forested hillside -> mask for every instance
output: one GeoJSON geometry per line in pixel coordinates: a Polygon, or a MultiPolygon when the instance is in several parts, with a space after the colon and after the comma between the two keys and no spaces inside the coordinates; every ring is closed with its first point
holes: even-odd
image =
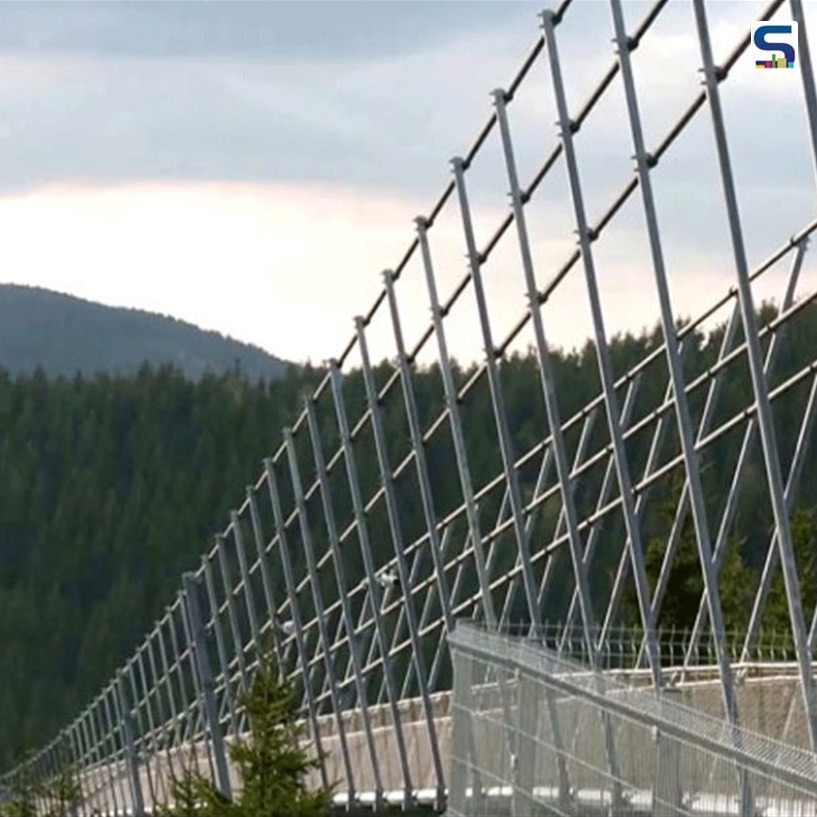
{"type": "Polygon", "coordinates": [[[195,383],[170,369],[144,369],[132,377],[98,377],[50,380],[41,373],[14,378],[0,374],[0,725],[0,766],[7,766],[10,752],[44,739],[96,691],[178,589],[181,572],[193,563],[213,532],[224,527],[226,515],[247,483],[258,477],[261,457],[274,446],[278,429],[292,416],[302,390],[314,377],[309,370],[292,369],[287,377],[270,385],[250,383],[241,375],[207,376],[195,383]]]}
{"type": "MultiPolygon", "coordinates": [[[[321,374],[314,369],[291,369],[285,378],[270,384],[253,382],[236,372],[191,381],[175,370],[142,368],[135,376],[50,379],[41,372],[0,379],[0,767],[56,731],[91,696],[132,649],[179,587],[181,571],[191,566],[243,495],[243,486],[259,477],[262,458],[278,447],[280,428],[292,420],[305,393],[321,374]]],[[[750,460],[732,538],[736,544],[725,569],[724,598],[728,626],[743,627],[749,607],[746,588],[754,587],[768,541],[770,519],[760,455],[756,450],[750,460]]],[[[535,356],[529,353],[503,362],[501,373],[516,452],[523,452],[542,439],[546,425],[535,356]]],[[[492,425],[491,399],[484,378],[463,408],[472,470],[479,486],[498,473],[500,460],[492,425]]],[[[565,419],[599,391],[594,351],[589,345],[582,351],[554,354],[559,399],[565,419]]],[[[817,503],[817,463],[808,456],[794,524],[809,615],[815,598],[813,506],[817,503]]],[[[700,588],[691,526],[688,522],[679,565],[674,572],[662,624],[687,625],[693,619],[700,588]]],[[[672,476],[655,489],[642,523],[653,581],[682,482],[672,476]]],[[[740,428],[705,454],[703,472],[711,520],[717,518],[742,434],[740,428]]],[[[817,355],[817,309],[804,310],[783,343],[774,385],[817,355]]],[[[787,472],[809,384],[806,380],[775,406],[784,468],[787,472]]],[[[433,444],[427,452],[441,513],[459,496],[456,470],[446,447],[433,444]]],[[[715,426],[751,403],[747,366],[741,359],[728,371],[715,426]]],[[[605,594],[624,534],[619,521],[611,521],[605,531],[611,546],[600,551],[593,580],[599,598],[605,594]]],[[[659,332],[616,339],[613,350],[616,372],[621,374],[661,339],[659,332]]],[[[660,403],[666,388],[665,366],[661,360],[644,376],[633,416],[638,420],[660,403]]],[[[439,370],[417,371],[414,385],[425,424],[442,406],[439,370]]],[[[688,373],[703,371],[715,361],[722,331],[686,339],[688,373]]],[[[397,452],[406,450],[406,434],[397,399],[386,403],[388,444],[397,452]]],[[[649,433],[628,441],[628,452],[639,475],[649,444],[649,433]]],[[[353,371],[345,381],[348,404],[360,408],[364,402],[361,375],[353,371]]],[[[582,513],[592,510],[602,470],[576,496],[582,513]]],[[[417,503],[404,508],[406,531],[422,529],[422,511],[417,503]]],[[[376,480],[376,460],[364,452],[358,460],[364,481],[376,480]]],[[[784,621],[782,588],[778,582],[770,615],[784,621]]],[[[523,492],[530,498],[536,473],[530,467],[521,472],[523,492]]],[[[479,505],[486,521],[495,516],[500,496],[479,505]]],[[[589,451],[607,444],[600,418],[589,451]]],[[[544,504],[541,514],[556,522],[558,501],[544,504]]],[[[670,434],[661,462],[677,452],[677,438],[670,434]]],[[[705,389],[694,392],[692,411],[699,416],[705,389]]],[[[547,614],[555,615],[563,599],[552,598],[547,614]]],[[[383,363],[376,372],[382,384],[391,370],[383,363]]],[[[474,370],[457,368],[456,377],[462,383],[474,370]]],[[[624,614],[634,620],[632,598],[626,601],[624,614]]]]}
{"type": "Polygon", "coordinates": [[[223,373],[238,363],[250,379],[279,377],[284,371],[287,364],[262,349],[176,319],[136,309],[116,308],[36,287],[0,283],[0,366],[13,373],[32,373],[38,366],[50,375],[71,377],[77,373],[135,374],[144,361],[154,366],[172,365],[191,378],[201,377],[206,372],[223,373]]]}

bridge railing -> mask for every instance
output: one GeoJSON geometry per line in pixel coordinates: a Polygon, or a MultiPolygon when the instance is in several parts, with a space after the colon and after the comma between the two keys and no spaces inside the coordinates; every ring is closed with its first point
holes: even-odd
{"type": "MultiPolygon", "coordinates": [[[[49,744],[3,778],[3,786],[53,778],[64,768],[80,769],[85,809],[116,813],[169,799],[168,772],[195,763],[227,793],[235,786],[227,758],[229,743],[247,730],[240,699],[262,654],[270,653],[299,690],[308,738],[323,761],[319,776],[350,802],[365,796],[409,801],[428,790],[442,804],[447,784],[435,695],[451,688],[448,636],[456,619],[473,617],[494,626],[561,620],[595,662],[608,650],[621,623],[638,624],[637,662],[660,687],[663,655],[657,626],[679,556],[691,544],[703,588],[683,664],[711,649],[726,718],[739,722],[734,661],[755,657],[770,590],[781,565],[789,602],[787,635],[800,671],[797,682],[813,745],[817,737],[812,666],[817,619],[805,623],[788,516],[797,495],[817,404],[817,356],[786,344],[786,332],[799,330],[817,295],[802,287],[809,238],[817,226],[812,212],[750,259],[738,211],[719,95],[750,45],[745,33],[714,57],[704,1],[684,7],[697,57],[676,67],[703,81],[653,143],[645,143],[632,71],[650,71],[639,59],[673,9],[663,0],[634,12],[611,0],[609,57],[580,105],[558,46],[584,37],[583,4],[567,1],[542,16],[533,47],[508,86],[493,93],[493,110],[469,149],[452,163],[452,179],[416,228],[405,252],[388,272],[371,308],[356,319],[354,335],[328,369],[235,511],[138,648],[94,701],[49,744]],[[700,198],[722,203],[731,241],[730,282],[701,295],[697,316],[675,324],[652,184],[692,130],[708,128],[715,138],[715,167],[700,198]],[[639,252],[660,307],[660,328],[628,357],[614,355],[607,337],[596,254],[634,225],[646,238],[639,252]],[[748,481],[769,534],[749,624],[735,655],[726,639],[719,580],[748,481]],[[545,331],[578,310],[588,313],[599,378],[585,399],[572,401],[572,383],[557,382],[545,331]],[[621,156],[636,169],[602,190],[581,180],[583,163],[593,158],[592,128],[609,121],[614,95],[623,93],[621,156]],[[510,377],[529,349],[531,423],[514,422],[510,377]],[[660,571],[652,583],[648,577],[645,519],[654,520],[649,540],[660,544],[660,571]],[[514,287],[526,306],[510,318],[497,316],[496,301],[514,287]],[[557,129],[530,128],[531,100],[547,108],[557,129]],[[778,311],[757,313],[755,300],[779,284],[778,311]],[[700,333],[723,319],[719,350],[703,348],[700,333]],[[705,467],[729,457],[724,484],[711,485],[705,467]],[[481,362],[466,370],[455,359],[472,353],[482,348],[481,362]],[[565,178],[568,194],[551,199],[548,189],[565,178]],[[794,441],[782,459],[776,437],[794,441]],[[558,214],[567,214],[567,241],[558,228],[558,214]]],[[[817,105],[802,2],[775,0],[756,13],[763,20],[788,10],[801,29],[798,80],[807,122],[806,151],[817,158],[817,105]]]]}
{"type": "Polygon", "coordinates": [[[450,637],[454,663],[453,726],[449,816],[504,814],[532,817],[539,814],[697,815],[812,814],[817,810],[817,765],[813,753],[747,730],[694,707],[694,688],[667,687],[662,690],[599,670],[554,651],[541,636],[491,632],[468,624],[459,626],[450,637]]]}

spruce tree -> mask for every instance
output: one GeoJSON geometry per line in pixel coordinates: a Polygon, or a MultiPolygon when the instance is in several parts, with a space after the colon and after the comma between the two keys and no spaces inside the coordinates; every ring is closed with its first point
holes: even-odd
{"type": "Polygon", "coordinates": [[[272,658],[264,657],[254,675],[249,691],[239,697],[249,724],[249,737],[234,742],[229,748],[230,757],[241,781],[241,790],[234,800],[228,801],[211,781],[192,768],[173,781],[172,790],[174,805],[163,813],[170,817],[319,817],[327,812],[330,801],[330,792],[324,788],[307,789],[306,776],[320,764],[300,745],[301,727],[297,720],[298,706],[294,686],[281,678],[272,658]]]}
{"type": "Polygon", "coordinates": [[[281,679],[272,659],[265,659],[253,679],[249,693],[242,697],[250,727],[250,737],[231,746],[230,755],[237,768],[243,784],[243,790],[233,813],[248,817],[315,817],[325,812],[329,803],[329,793],[323,789],[309,791],[306,787],[306,775],[318,765],[318,760],[310,759],[299,743],[301,728],[296,719],[298,706],[294,686],[281,679]]]}

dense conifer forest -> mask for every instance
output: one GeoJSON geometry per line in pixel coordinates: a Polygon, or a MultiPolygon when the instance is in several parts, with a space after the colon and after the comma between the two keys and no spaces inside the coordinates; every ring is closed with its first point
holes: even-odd
{"type": "MultiPolygon", "coordinates": [[[[262,458],[277,449],[281,427],[292,421],[304,397],[323,373],[310,367],[291,367],[283,378],[271,383],[253,381],[237,371],[190,380],[175,369],[143,367],[135,376],[48,377],[41,370],[29,375],[0,376],[0,769],[51,735],[91,697],[133,648],[178,589],[181,571],[193,566],[214,532],[224,528],[228,513],[260,473],[262,458]]],[[[768,541],[770,518],[758,445],[754,445],[733,530],[734,546],[724,568],[724,603],[728,627],[744,626],[768,541]]],[[[500,371],[517,454],[540,441],[547,426],[535,356],[527,352],[504,361],[500,371]]],[[[482,381],[464,406],[471,468],[481,484],[501,468],[487,386],[482,381]]],[[[807,457],[793,522],[808,616],[815,602],[814,508],[817,503],[817,467],[812,455],[807,457]]],[[[562,418],[567,418],[599,391],[594,349],[589,344],[581,350],[553,354],[562,418]]],[[[701,589],[692,526],[688,521],[661,624],[683,627],[693,620],[701,589]]],[[[656,491],[641,522],[653,581],[680,488],[680,479],[667,479],[656,491]]],[[[791,327],[781,348],[773,386],[813,359],[817,348],[817,310],[809,306],[791,327]]],[[[703,459],[703,476],[712,520],[717,516],[742,434],[742,430],[725,436],[703,459]]],[[[784,471],[788,469],[810,381],[775,403],[784,471]]],[[[716,425],[751,403],[748,369],[740,357],[725,378],[716,425]]],[[[442,512],[458,499],[457,476],[447,446],[431,446],[427,454],[442,512]]],[[[619,375],[661,341],[658,330],[616,338],[613,346],[615,370],[619,375]]],[[[685,358],[689,376],[714,363],[723,329],[687,337],[685,358]]],[[[633,412],[636,421],[660,402],[666,388],[666,370],[662,359],[645,374],[633,412]]],[[[443,406],[439,370],[416,371],[415,388],[424,424],[443,406]]],[[[386,433],[396,452],[407,450],[406,433],[401,413],[386,406],[386,433]]],[[[347,400],[355,418],[364,401],[361,375],[353,371],[346,379],[347,400]]],[[[603,596],[616,558],[602,551],[596,568],[598,595],[603,596]]],[[[768,623],[784,625],[785,602],[780,581],[774,587],[768,623]]],[[[627,444],[635,469],[640,472],[650,439],[647,433],[627,444]]],[[[376,480],[376,457],[359,456],[363,482],[376,480]]],[[[416,504],[405,509],[408,530],[422,528],[422,509],[416,504]]],[[[524,494],[530,498],[536,472],[521,472],[524,494]]],[[[579,503],[584,512],[593,501],[593,477],[579,503]]],[[[602,421],[588,450],[606,445],[602,421]]],[[[693,413],[699,417],[705,389],[693,393],[693,413]]],[[[559,503],[543,505],[542,515],[558,516],[559,503]]],[[[375,373],[382,384],[392,369],[384,362],[375,373]]],[[[474,369],[456,367],[457,381],[466,381],[474,369]]],[[[501,497],[480,507],[490,519],[501,497]]],[[[624,616],[635,616],[632,596],[625,600],[624,616]]],[[[664,459],[678,449],[671,433],[664,459]]],[[[615,539],[618,522],[612,522],[608,533],[615,539]]],[[[764,320],[774,313],[767,305],[764,320]]]]}
{"type": "Polygon", "coordinates": [[[40,372],[16,377],[0,376],[0,589],[0,766],[7,766],[11,753],[41,741],[86,701],[130,651],[178,589],[181,572],[192,565],[247,484],[258,476],[261,457],[274,446],[278,429],[290,418],[314,372],[292,368],[288,376],[271,384],[252,383],[238,373],[206,377],[194,383],[171,368],[150,369],[146,366],[134,376],[50,379],[40,372]]]}

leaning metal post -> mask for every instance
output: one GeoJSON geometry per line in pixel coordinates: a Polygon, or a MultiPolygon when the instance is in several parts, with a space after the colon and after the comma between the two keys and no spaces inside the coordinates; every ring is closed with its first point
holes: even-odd
{"type": "Polygon", "coordinates": [[[91,778],[87,771],[90,764],[85,761],[88,755],[87,746],[87,739],[82,727],[83,723],[84,713],[82,713],[75,723],[73,729],[73,735],[77,752],[79,763],[83,771],[83,782],[88,792],[83,791],[83,807],[87,806],[92,808],[94,798],[93,783],[91,778]]]}
{"type": "Polygon", "coordinates": [[[685,390],[685,383],[678,346],[663,250],[659,234],[658,220],[650,173],[650,158],[646,151],[630,56],[631,47],[625,28],[623,11],[619,0],[611,0],[616,46],[625,95],[635,156],[636,170],[642,197],[642,208],[650,244],[652,265],[658,294],[668,370],[675,399],[676,420],[682,450],[706,600],[713,626],[717,657],[727,718],[732,722],[737,722],[738,716],[733,677],[724,638],[724,622],[717,582],[717,570],[713,565],[712,546],[700,474],[699,458],[695,449],[690,412],[685,390]]]}
{"type": "MultiPolygon", "coordinates": [[[[182,742],[191,746],[191,759],[198,769],[197,747],[200,737],[195,715],[197,711],[206,750],[211,780],[216,779],[216,769],[214,765],[208,731],[208,722],[203,685],[196,659],[196,652],[193,647],[194,637],[194,626],[191,621],[183,589],[177,594],[177,602],[174,609],[178,616],[184,643],[183,651],[176,633],[176,626],[173,622],[172,633],[177,677],[185,695],[185,723],[186,729],[182,731],[182,742]],[[188,687],[182,662],[186,660],[192,683],[192,692],[188,687]]],[[[221,714],[217,710],[216,717],[221,714]]]]}
{"type": "Polygon", "coordinates": [[[235,707],[234,697],[231,693],[232,686],[230,668],[230,663],[226,649],[223,630],[210,559],[206,554],[202,559],[202,567],[209,607],[212,612],[212,628],[216,644],[216,652],[218,659],[220,672],[225,687],[230,729],[231,734],[235,737],[240,735],[239,723],[235,707]]]}
{"type": "Polygon", "coordinates": [[[198,737],[194,713],[198,710],[207,749],[207,757],[212,780],[216,777],[207,732],[207,719],[200,677],[197,665],[195,652],[192,648],[193,634],[183,590],[178,593],[175,603],[170,607],[168,619],[174,660],[173,664],[183,700],[183,727],[180,734],[182,744],[192,744],[192,760],[197,763],[196,744],[198,737]],[[177,614],[185,641],[183,650],[179,639],[174,618],[177,614]],[[187,662],[192,682],[192,695],[184,673],[183,660],[187,662]]]}
{"type": "Polygon", "coordinates": [[[93,704],[82,713],[79,719],[78,726],[79,730],[78,734],[83,745],[84,756],[88,758],[89,762],[84,764],[87,770],[86,772],[92,793],[91,800],[99,800],[98,791],[94,791],[94,778],[89,769],[98,762],[97,748],[93,739],[89,717],[89,713],[93,706],[93,704]]]}
{"type": "Polygon", "coordinates": [[[246,498],[250,511],[251,523],[261,577],[267,613],[271,630],[271,639],[281,677],[286,677],[287,671],[285,656],[282,640],[281,626],[278,614],[278,604],[276,600],[268,551],[262,530],[255,489],[249,484],[246,488],[246,498]]]}
{"type": "MultiPolygon", "coordinates": [[[[291,616],[292,627],[301,668],[302,681],[312,735],[320,765],[320,772],[324,788],[330,786],[316,705],[310,675],[309,661],[300,608],[296,591],[287,535],[274,468],[275,464],[272,458],[265,458],[264,463],[265,475],[272,509],[280,559],[291,616]]],[[[335,712],[338,734],[345,765],[348,761],[348,751],[342,713],[335,712]]],[[[354,793],[354,779],[349,775],[347,779],[351,801],[354,793]]],[[[330,678],[333,670],[329,667],[330,678]]]]}
{"type": "Polygon", "coordinates": [[[530,556],[529,539],[525,531],[523,506],[518,475],[514,464],[515,458],[496,357],[482,276],[482,259],[477,249],[465,181],[465,161],[457,156],[451,162],[454,175],[471,280],[476,299],[495,424],[509,499],[518,553],[522,566],[523,583],[531,624],[540,624],[541,612],[538,608],[536,586],[530,556]]]}
{"type": "MultiPolygon", "coordinates": [[[[132,708],[134,713],[139,736],[135,743],[138,752],[144,758],[145,774],[147,778],[148,790],[151,803],[157,803],[155,770],[152,764],[157,760],[157,755],[152,744],[147,742],[153,738],[152,718],[150,714],[150,702],[145,691],[144,696],[140,699],[134,664],[140,653],[137,649],[136,656],[126,663],[124,672],[127,676],[133,702],[132,708]],[[141,710],[143,705],[148,709],[148,727],[146,732],[141,710]]],[[[128,690],[124,690],[126,697],[128,690]]],[[[131,717],[131,723],[135,720],[131,717]]]]}
{"type": "MultiPolygon", "coordinates": [[[[379,803],[383,793],[383,785],[379,757],[377,751],[369,706],[368,684],[360,658],[361,650],[361,638],[356,629],[349,600],[346,576],[337,530],[319,429],[314,406],[308,399],[305,406],[310,441],[320,493],[323,515],[341,611],[341,619],[349,641],[349,658],[358,706],[361,712],[376,790],[376,799],[379,803]]],[[[291,444],[288,449],[296,505],[299,509],[299,516],[305,551],[312,551],[314,547],[312,533],[306,506],[306,500],[301,483],[300,471],[295,453],[294,440],[290,437],[291,444]]]]}
{"type": "MultiPolygon", "coordinates": [[[[756,417],[747,420],[737,460],[732,470],[732,478],[721,518],[712,559],[715,570],[719,572],[722,565],[726,549],[729,545],[728,535],[737,510],[740,487],[745,472],[749,454],[754,444],[757,427],[756,417]]],[[[798,245],[788,285],[781,308],[785,310],[791,306],[807,243],[802,242],[798,245]]],[[[785,326],[772,337],[767,348],[764,363],[764,374],[768,381],[775,366],[779,350],[784,340],[785,326]]],[[[685,664],[689,664],[706,622],[706,608],[702,599],[691,634],[685,664]]],[[[796,460],[798,454],[797,448],[794,455],[796,460]]]]}
{"type": "MultiPolygon", "coordinates": [[[[158,765],[159,759],[159,747],[157,739],[158,728],[153,715],[153,708],[150,700],[151,688],[148,684],[143,657],[143,653],[147,648],[149,635],[137,651],[133,660],[128,664],[131,684],[135,699],[137,695],[137,687],[135,675],[134,664],[139,673],[139,679],[143,693],[143,702],[145,706],[148,729],[147,736],[143,731],[142,744],[145,755],[145,762],[146,768],[150,769],[151,757],[158,765]],[[150,742],[149,747],[147,742],[149,738],[150,742]]],[[[156,772],[152,772],[149,781],[151,792],[151,803],[157,802],[157,783],[161,781],[161,769],[156,772]]]]}
{"type": "Polygon", "coordinates": [[[76,760],[79,771],[80,799],[80,810],[83,817],[87,815],[86,805],[88,797],[85,791],[87,780],[85,779],[84,768],[81,745],[79,738],[76,721],[67,731],[70,740],[72,752],[76,760]]]}
{"type": "Polygon", "coordinates": [[[114,683],[114,704],[119,721],[119,727],[122,738],[126,766],[128,771],[131,794],[131,813],[136,817],[143,817],[145,811],[138,758],[135,750],[132,719],[124,685],[122,671],[118,669],[114,683]]]}
{"type": "Polygon", "coordinates": [[[597,360],[608,422],[608,427],[618,479],[630,558],[632,563],[641,620],[648,640],[648,651],[653,682],[657,689],[662,685],[659,651],[655,639],[654,617],[650,606],[650,592],[647,580],[639,524],[633,505],[633,490],[622,432],[620,413],[614,386],[612,362],[605,331],[591,243],[595,236],[591,234],[586,215],[565,91],[556,40],[554,14],[546,11],[541,17],[549,59],[551,77],[558,113],[558,123],[567,172],[594,331],[597,360]]]}
{"type": "Polygon", "coordinates": [[[94,720],[93,713],[99,706],[100,697],[97,697],[80,717],[77,726],[77,735],[80,742],[89,751],[84,751],[84,775],[88,777],[89,788],[93,788],[93,778],[90,771],[91,764],[97,767],[97,791],[93,792],[88,799],[88,805],[92,807],[94,799],[103,801],[105,808],[109,810],[108,785],[112,785],[112,777],[110,768],[106,762],[107,769],[103,769],[102,747],[99,742],[94,720]],[[108,784],[105,779],[105,771],[108,771],[108,784]]]}
{"type": "Polygon", "coordinates": [[[158,622],[146,639],[145,646],[156,709],[158,714],[157,737],[157,753],[164,749],[164,768],[162,776],[162,785],[166,802],[169,795],[169,776],[173,767],[172,754],[173,732],[176,716],[172,708],[165,709],[163,691],[166,693],[166,685],[170,679],[160,674],[153,645],[161,639],[160,626],[158,622]]]}
{"type": "MultiPolygon", "coordinates": [[[[392,274],[386,273],[384,278],[393,332],[397,349],[397,361],[400,374],[400,382],[414,455],[415,468],[421,497],[426,531],[428,535],[442,615],[446,631],[452,628],[454,620],[451,610],[451,595],[442,558],[437,518],[414,390],[397,305],[392,274]]],[[[379,405],[375,390],[363,319],[356,318],[356,330],[370,410],[379,415],[379,405]]],[[[381,471],[382,480],[391,482],[390,466],[385,474],[381,471]]],[[[385,446],[383,463],[386,463],[385,446]]]]}
{"type": "MultiPolygon", "coordinates": [[[[493,94],[502,143],[521,260],[526,284],[527,304],[533,326],[541,384],[552,439],[551,443],[562,501],[562,511],[566,523],[573,576],[578,593],[584,634],[590,654],[595,654],[592,633],[596,625],[589,589],[589,579],[583,559],[583,544],[578,529],[578,519],[574,501],[574,488],[571,478],[562,430],[561,414],[556,394],[555,380],[545,333],[533,265],[533,261],[506,108],[506,91],[497,88],[493,94]]],[[[457,179],[464,207],[464,191],[461,164],[457,179]]],[[[514,503],[513,483],[508,482],[512,508],[514,503]]],[[[473,274],[478,277],[478,270],[473,274]]]]}
{"type": "Polygon", "coordinates": [[[799,585],[787,509],[785,504],[779,457],[767,384],[764,377],[756,316],[729,152],[705,8],[702,0],[693,0],[693,4],[703,66],[704,82],[708,99],[735,262],[742,319],[769,490],[775,523],[792,628],[800,673],[800,680],[812,749],[817,753],[817,699],[809,654],[799,585]]]}
{"type": "MultiPolygon", "coordinates": [[[[453,629],[454,623],[451,600],[456,594],[456,581],[453,590],[449,585],[444,558],[444,548],[441,540],[423,437],[412,379],[410,363],[406,349],[394,285],[393,273],[386,271],[383,276],[393,334],[397,351],[397,361],[401,389],[410,435],[416,472],[420,493],[426,532],[428,537],[443,625],[440,638],[453,629]]],[[[364,373],[371,378],[371,366],[363,321],[359,318],[356,323],[358,340],[364,373]]],[[[439,663],[436,659],[432,664],[428,684],[429,688],[434,689],[439,663]]],[[[471,485],[467,462],[463,459],[464,471],[460,471],[461,485],[471,485]]],[[[471,529],[478,529],[478,512],[474,504],[473,517],[469,514],[471,529]]],[[[414,566],[418,566],[421,554],[417,554],[414,566]]],[[[463,495],[473,497],[473,491],[468,495],[463,488],[463,495]]],[[[408,587],[414,588],[413,580],[408,587]]],[[[391,470],[387,476],[391,480],[391,470]]],[[[370,404],[373,398],[370,394],[370,404]]]]}
{"type": "MultiPolygon", "coordinates": [[[[136,739],[132,741],[139,753],[144,759],[145,774],[151,803],[157,802],[153,770],[150,765],[154,753],[149,751],[146,742],[146,736],[140,708],[139,694],[133,667],[133,658],[125,664],[120,683],[124,699],[127,700],[127,689],[123,682],[126,675],[132,696],[132,710],[135,715],[135,722],[140,738],[138,745],[136,739]]],[[[134,726],[134,719],[133,714],[130,718],[130,725],[134,726]]]]}
{"type": "MultiPolygon", "coordinates": [[[[394,725],[396,742],[405,785],[404,802],[407,806],[411,803],[413,785],[399,703],[399,693],[394,675],[395,669],[381,611],[381,597],[379,580],[376,573],[369,530],[360,489],[359,475],[344,401],[342,377],[335,360],[330,362],[330,375],[333,401],[340,434],[357,533],[367,581],[369,585],[370,607],[374,621],[375,633],[382,659],[385,686],[394,725]]],[[[403,594],[405,611],[413,610],[413,600],[404,561],[401,552],[398,559],[400,584],[399,591],[403,594]]],[[[322,485],[326,490],[326,504],[331,512],[331,497],[325,479],[325,473],[321,455],[320,470],[322,485]]],[[[391,511],[397,509],[387,502],[390,526],[392,524],[391,511]]],[[[418,653],[414,654],[412,663],[416,672],[418,653]]],[[[334,513],[328,513],[330,517],[334,526],[334,513]]],[[[424,686],[424,679],[420,677],[420,686],[424,686]]],[[[420,642],[414,642],[418,650],[420,642]]],[[[436,770],[441,773],[441,767],[436,770]]]]}
{"type": "MultiPolygon", "coordinates": [[[[309,434],[320,491],[324,520],[330,547],[343,619],[349,640],[349,649],[358,698],[364,725],[378,797],[382,796],[383,787],[380,764],[369,711],[367,684],[360,658],[360,639],[356,630],[348,595],[346,572],[338,539],[337,528],[328,477],[314,405],[308,400],[306,404],[309,434]]],[[[363,527],[361,502],[358,491],[357,498],[359,504],[355,508],[361,515],[356,519],[362,554],[369,584],[370,601],[375,629],[375,637],[381,652],[391,715],[393,719],[404,786],[404,798],[408,799],[412,787],[394,680],[390,673],[388,644],[383,631],[384,625],[380,612],[380,596],[372,562],[370,546],[363,527]]],[[[299,484],[295,488],[296,500],[300,505],[302,501],[299,484]]],[[[302,524],[308,522],[304,504],[301,513],[302,524]]],[[[356,486],[349,485],[354,504],[356,486]]],[[[311,547],[311,532],[303,537],[310,540],[307,548],[311,547]]]]}
{"type": "Polygon", "coordinates": [[[254,650],[257,656],[263,657],[263,652],[260,634],[260,628],[257,616],[255,601],[247,559],[239,514],[234,509],[230,515],[233,540],[238,560],[240,578],[254,650]]]}
{"type": "MultiPolygon", "coordinates": [[[[164,631],[170,616],[168,607],[163,618],[158,621],[156,626],[157,642],[162,674],[163,683],[168,705],[168,721],[171,725],[169,745],[167,749],[168,769],[172,772],[172,754],[171,749],[175,746],[180,728],[180,711],[177,706],[173,685],[167,647],[165,641],[164,631]]],[[[152,658],[152,652],[148,656],[152,658]]],[[[154,676],[157,674],[154,669],[154,676]]]]}
{"type": "Polygon", "coordinates": [[[170,751],[171,736],[170,723],[173,719],[173,714],[164,715],[161,692],[163,685],[161,676],[159,674],[153,648],[153,642],[157,637],[158,627],[154,627],[145,640],[145,651],[147,655],[148,669],[152,682],[150,688],[146,678],[144,682],[145,689],[151,688],[155,701],[155,705],[158,716],[154,739],[157,753],[160,757],[160,778],[166,803],[168,794],[168,784],[167,775],[172,766],[170,751]],[[163,775],[161,771],[161,751],[164,747],[164,757],[166,766],[163,775]]]}
{"type": "MultiPolygon", "coordinates": [[[[284,429],[284,434],[291,481],[294,494],[312,596],[315,608],[320,643],[326,670],[326,679],[335,716],[339,723],[338,729],[347,777],[347,782],[350,802],[354,799],[355,780],[347,743],[345,729],[341,724],[343,717],[343,711],[335,673],[335,662],[328,630],[322,589],[315,559],[310,527],[306,515],[306,505],[303,494],[293,436],[290,429],[284,429]]],[[[374,768],[378,768],[376,757],[370,753],[370,759],[374,768]]],[[[362,687],[362,680],[357,674],[355,680],[359,688],[362,687]]],[[[360,699],[361,706],[365,706],[365,697],[360,699]]],[[[350,650],[356,649],[353,640],[350,645],[350,650]]]]}
{"type": "Polygon", "coordinates": [[[191,626],[191,638],[189,647],[192,652],[199,678],[207,731],[214,754],[217,787],[225,797],[231,798],[231,785],[228,771],[226,749],[219,719],[213,679],[206,643],[204,626],[200,609],[199,596],[200,580],[195,573],[185,572],[182,578],[184,590],[184,596],[191,626]]]}
{"type": "MultiPolygon", "coordinates": [[[[418,238],[430,303],[435,336],[437,340],[439,362],[445,393],[449,422],[472,547],[474,562],[481,592],[482,609],[487,625],[496,627],[496,616],[490,584],[486,569],[484,547],[479,521],[479,511],[476,503],[458,404],[458,397],[452,370],[443,323],[443,313],[440,306],[427,234],[428,223],[419,217],[416,221],[418,238]]],[[[391,294],[389,301],[392,312],[392,324],[396,326],[395,318],[396,302],[393,296],[393,287],[386,287],[391,294]]]]}
{"type": "Polygon", "coordinates": [[[221,577],[233,645],[233,652],[238,665],[241,688],[244,692],[249,691],[249,680],[244,653],[245,646],[238,619],[238,615],[235,603],[234,591],[227,558],[225,537],[219,533],[215,535],[215,544],[214,548],[217,557],[219,570],[221,577]]]}
{"type": "Polygon", "coordinates": [[[105,726],[110,746],[115,768],[118,785],[114,792],[114,797],[116,798],[118,788],[118,798],[124,810],[128,798],[125,789],[125,782],[122,775],[119,772],[119,751],[115,736],[117,725],[111,706],[112,689],[110,684],[102,693],[101,699],[104,706],[105,722],[105,726]]]}
{"type": "MultiPolygon", "coordinates": [[[[394,489],[376,390],[365,344],[365,334],[362,323],[357,321],[357,332],[362,360],[364,380],[380,474],[383,486],[391,540],[396,562],[398,588],[404,599],[404,609],[413,650],[412,667],[417,678],[428,729],[429,743],[437,784],[437,799],[441,807],[443,800],[445,783],[436,730],[433,707],[427,685],[426,663],[418,630],[416,609],[408,569],[403,551],[404,543],[399,517],[399,509],[394,489]]],[[[336,361],[331,361],[330,368],[334,397],[343,446],[345,451],[350,484],[356,486],[358,477],[343,397],[342,384],[336,361]]],[[[353,494],[358,529],[362,534],[366,524],[360,496],[357,488],[353,494]]],[[[379,610],[373,602],[372,607],[379,614],[379,610]]]]}

